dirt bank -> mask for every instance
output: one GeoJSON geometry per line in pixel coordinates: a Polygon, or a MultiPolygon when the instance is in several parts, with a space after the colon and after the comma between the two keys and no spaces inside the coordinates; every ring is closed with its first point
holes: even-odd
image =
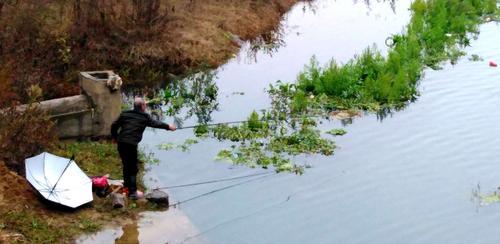
{"type": "Polygon", "coordinates": [[[6,2],[0,9],[0,80],[0,90],[3,100],[17,99],[22,100],[25,95],[25,90],[30,84],[39,83],[43,90],[45,98],[60,97],[78,92],[75,73],[82,70],[92,70],[113,69],[123,77],[127,85],[141,86],[152,85],[169,80],[169,74],[182,74],[189,70],[205,65],[216,67],[224,63],[240,48],[234,39],[249,40],[254,39],[276,28],[281,18],[298,0],[223,0],[185,1],[177,0],[129,1],[105,0],[51,1],[27,0],[6,2]]]}
{"type": "Polygon", "coordinates": [[[226,62],[239,48],[238,44],[232,40],[233,34],[243,40],[249,40],[254,39],[267,32],[274,30],[281,19],[281,16],[290,9],[298,0],[284,0],[250,1],[246,0],[244,1],[203,1],[203,4],[194,4],[191,6],[181,3],[187,1],[177,1],[176,5],[178,10],[173,13],[172,21],[167,24],[167,29],[169,31],[165,37],[170,43],[168,44],[172,50],[181,53],[181,58],[179,64],[184,66],[185,70],[207,62],[211,67],[215,67],[226,62]]]}

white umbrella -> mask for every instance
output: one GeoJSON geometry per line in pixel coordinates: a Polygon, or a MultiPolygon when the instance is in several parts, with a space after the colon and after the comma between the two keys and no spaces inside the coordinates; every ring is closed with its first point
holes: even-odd
{"type": "Polygon", "coordinates": [[[25,160],[26,177],[29,183],[46,199],[59,204],[73,208],[80,206],[93,200],[92,189],[92,181],[76,164],[73,159],[68,159],[45,152],[25,160]]]}

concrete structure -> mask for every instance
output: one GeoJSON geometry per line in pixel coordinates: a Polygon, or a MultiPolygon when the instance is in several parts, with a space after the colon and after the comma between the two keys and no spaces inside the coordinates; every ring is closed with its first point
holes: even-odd
{"type": "Polygon", "coordinates": [[[80,78],[81,95],[72,96],[58,99],[48,100],[41,102],[39,106],[43,109],[47,111],[56,123],[56,127],[59,137],[63,139],[68,138],[101,137],[105,137],[110,135],[110,128],[112,123],[120,115],[122,99],[120,90],[121,82],[121,78],[112,71],[94,71],[90,72],[80,72],[80,78]]]}

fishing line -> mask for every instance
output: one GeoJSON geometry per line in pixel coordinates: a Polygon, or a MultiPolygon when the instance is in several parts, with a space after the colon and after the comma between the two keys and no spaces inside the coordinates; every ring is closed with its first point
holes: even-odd
{"type": "Polygon", "coordinates": [[[273,175],[277,174],[276,171],[275,173],[271,173],[263,175],[259,177],[254,178],[233,184],[223,187],[212,190],[192,197],[169,205],[169,207],[176,207],[183,203],[184,203],[203,197],[209,195],[228,189],[238,186],[255,181],[261,179],[262,179],[271,175],[273,175]]]}
{"type": "Polygon", "coordinates": [[[341,175],[345,175],[345,172],[342,172],[330,178],[328,178],[320,182],[310,186],[310,187],[295,191],[287,196],[284,200],[280,201],[257,210],[248,214],[236,217],[220,223],[213,226],[209,228],[194,235],[186,237],[181,243],[182,244],[188,241],[201,236],[218,228],[223,226],[234,222],[240,220],[259,214],[265,211],[289,202],[292,198],[302,193],[302,192],[310,190],[310,188],[314,188],[318,186],[326,185],[326,183],[335,179],[341,175]]]}
{"type": "Polygon", "coordinates": [[[234,177],[217,179],[199,182],[185,184],[169,186],[164,187],[160,187],[154,188],[154,190],[167,189],[179,188],[184,187],[195,186],[199,185],[215,183],[219,182],[230,181],[240,179],[262,175],[272,174],[272,172],[265,172],[261,173],[258,173],[240,176],[234,177]]]}
{"type": "Polygon", "coordinates": [[[220,223],[210,228],[196,234],[192,236],[190,236],[184,239],[180,244],[186,243],[188,241],[192,239],[197,238],[220,227],[227,224],[256,215],[260,213],[286,203],[291,199],[292,195],[288,195],[287,198],[281,201],[262,208],[245,215],[239,216],[220,223]]]}

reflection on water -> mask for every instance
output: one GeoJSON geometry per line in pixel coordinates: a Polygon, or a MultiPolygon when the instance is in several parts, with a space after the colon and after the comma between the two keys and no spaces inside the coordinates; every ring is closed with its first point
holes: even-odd
{"type": "Polygon", "coordinates": [[[137,223],[135,220],[132,224],[128,224],[122,227],[123,233],[120,237],[115,240],[115,244],[134,244],[139,243],[139,232],[138,228],[137,223]]]}
{"type": "Polygon", "coordinates": [[[217,77],[216,71],[206,69],[191,75],[181,80],[172,83],[169,87],[165,88],[163,95],[166,105],[161,109],[169,116],[174,116],[179,126],[181,126],[184,121],[190,118],[194,115],[197,119],[197,123],[205,124],[212,121],[211,114],[218,109],[218,87],[215,82],[217,77]]]}
{"type": "Polygon", "coordinates": [[[196,119],[196,123],[205,124],[212,120],[211,116],[213,112],[218,110],[219,105],[218,98],[218,87],[216,83],[217,75],[217,71],[205,68],[200,71],[189,75],[181,79],[172,80],[165,88],[147,89],[139,91],[129,92],[125,95],[126,99],[125,101],[131,108],[134,95],[145,96],[148,104],[148,110],[155,118],[161,120],[166,116],[170,116],[175,118],[175,122],[178,126],[182,126],[184,122],[194,116],[196,119]]]}
{"type": "MultiPolygon", "coordinates": [[[[81,237],[75,242],[82,244],[105,243],[129,244],[140,243],[180,243],[184,241],[187,236],[193,236],[200,232],[190,221],[188,217],[183,212],[176,208],[172,208],[167,211],[161,212],[147,212],[141,213],[141,218],[120,228],[112,229],[108,229],[102,232],[95,234],[81,237]]],[[[202,244],[207,242],[204,238],[200,237],[194,242],[189,243],[198,243],[202,244]]]]}
{"type": "MultiPolygon", "coordinates": [[[[389,3],[391,8],[394,13],[396,12],[396,0],[382,0],[382,2],[388,2],[389,3]]],[[[362,0],[364,4],[368,7],[369,10],[371,10],[371,6],[373,2],[373,0],[372,1],[368,0],[362,0]]],[[[359,1],[357,0],[353,0],[354,3],[356,3],[359,1]]],[[[381,1],[380,0],[376,0],[377,3],[380,3],[381,1]]]]}
{"type": "Polygon", "coordinates": [[[247,53],[247,59],[248,61],[252,60],[253,62],[257,62],[257,58],[258,54],[264,54],[268,55],[272,57],[273,53],[277,52],[280,48],[286,45],[284,39],[285,33],[285,29],[282,22],[273,29],[262,34],[256,38],[250,41],[245,45],[249,45],[247,53]]]}

